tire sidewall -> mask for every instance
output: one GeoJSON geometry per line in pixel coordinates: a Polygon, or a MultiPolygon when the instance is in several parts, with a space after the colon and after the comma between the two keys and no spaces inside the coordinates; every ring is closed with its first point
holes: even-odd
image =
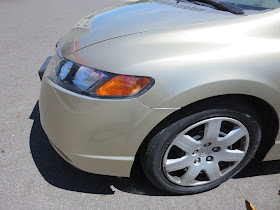
{"type": "Polygon", "coordinates": [[[247,165],[254,155],[259,145],[261,137],[261,132],[259,124],[256,119],[258,118],[248,114],[244,114],[238,111],[233,110],[229,109],[212,109],[187,116],[182,119],[175,122],[164,129],[159,133],[151,140],[153,143],[151,147],[152,153],[150,153],[146,163],[146,165],[149,171],[148,173],[145,172],[149,179],[158,187],[166,191],[178,194],[193,194],[205,191],[212,189],[216,187],[238,173],[240,171],[247,165]],[[170,181],[166,176],[163,169],[163,158],[165,153],[169,146],[173,141],[176,136],[181,132],[190,126],[196,123],[208,119],[215,117],[228,117],[237,120],[243,124],[247,129],[249,133],[250,140],[248,149],[242,161],[231,171],[223,176],[219,179],[209,183],[203,185],[197,186],[190,186],[186,187],[178,185],[170,181]]]}

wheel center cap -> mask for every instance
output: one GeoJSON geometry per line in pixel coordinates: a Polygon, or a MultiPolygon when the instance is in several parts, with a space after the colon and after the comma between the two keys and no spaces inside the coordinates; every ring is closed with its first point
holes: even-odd
{"type": "Polygon", "coordinates": [[[201,157],[204,157],[210,155],[211,153],[211,149],[209,148],[203,148],[205,149],[201,149],[199,152],[199,156],[201,157]]]}

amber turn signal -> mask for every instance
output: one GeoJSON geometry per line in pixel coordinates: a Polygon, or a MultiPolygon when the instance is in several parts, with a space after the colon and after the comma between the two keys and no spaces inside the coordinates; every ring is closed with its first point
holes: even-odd
{"type": "Polygon", "coordinates": [[[132,76],[118,75],[111,79],[102,86],[96,91],[97,95],[104,96],[131,96],[135,95],[141,91],[150,81],[150,79],[145,77],[138,77],[132,76]]]}

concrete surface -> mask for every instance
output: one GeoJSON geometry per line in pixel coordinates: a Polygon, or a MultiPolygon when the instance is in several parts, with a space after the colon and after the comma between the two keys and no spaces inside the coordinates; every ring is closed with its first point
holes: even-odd
{"type": "Polygon", "coordinates": [[[81,19],[88,14],[99,9],[120,3],[122,0],[105,0],[101,1],[87,0],[82,1],[68,0],[1,0],[0,5],[0,209],[176,209],[245,209],[244,197],[248,198],[258,209],[280,209],[280,196],[278,192],[280,188],[280,161],[257,163],[253,162],[237,177],[208,192],[196,195],[186,196],[172,196],[155,189],[145,178],[141,172],[136,172],[133,178],[121,178],[89,174],[76,170],[60,158],[51,147],[40,125],[37,101],[39,96],[40,81],[37,72],[47,56],[53,55],[55,42],[81,19]]]}

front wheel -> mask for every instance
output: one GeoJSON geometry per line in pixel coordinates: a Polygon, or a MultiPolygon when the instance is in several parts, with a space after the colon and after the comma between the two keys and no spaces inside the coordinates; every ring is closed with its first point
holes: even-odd
{"type": "Polygon", "coordinates": [[[249,163],[257,150],[261,137],[260,123],[257,122],[257,117],[253,111],[250,113],[225,106],[223,109],[211,109],[198,112],[185,117],[173,123],[161,131],[150,140],[142,156],[141,161],[144,172],[151,182],[160,189],[173,193],[180,194],[190,194],[197,193],[209,190],[219,185],[236,174],[249,163]]]}

